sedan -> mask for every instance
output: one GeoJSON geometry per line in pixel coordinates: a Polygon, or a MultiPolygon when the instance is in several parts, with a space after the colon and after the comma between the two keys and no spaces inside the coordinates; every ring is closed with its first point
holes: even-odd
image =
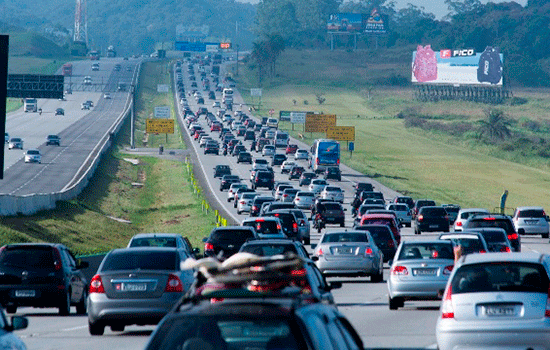
{"type": "Polygon", "coordinates": [[[11,138],[8,143],[8,150],[15,149],[23,149],[23,140],[20,138],[11,138]]]}
{"type": "Polygon", "coordinates": [[[310,192],[312,192],[317,195],[320,194],[324,187],[328,185],[327,181],[323,179],[312,179],[308,189],[309,189],[310,192]]]}
{"type": "Polygon", "coordinates": [[[389,310],[396,310],[400,307],[403,307],[406,300],[440,300],[444,290],[448,279],[454,267],[454,261],[453,246],[451,242],[440,240],[431,240],[429,241],[403,241],[397,250],[396,254],[390,269],[390,275],[387,282],[389,299],[389,310]]]}
{"type": "Polygon", "coordinates": [[[298,191],[294,199],[294,203],[297,208],[304,209],[309,209],[313,206],[315,199],[315,194],[311,192],[307,191],[298,191]]]}
{"type": "Polygon", "coordinates": [[[255,192],[244,192],[237,200],[237,212],[238,214],[242,214],[244,212],[250,212],[254,198],[259,194],[255,192]]]}
{"type": "Polygon", "coordinates": [[[313,257],[319,270],[326,276],[370,276],[372,282],[383,282],[383,258],[382,254],[368,231],[338,231],[324,233],[317,246],[312,244],[312,249],[314,249],[313,257]]]}
{"type": "Polygon", "coordinates": [[[300,160],[300,159],[304,160],[308,160],[309,158],[309,152],[306,150],[297,149],[294,155],[294,159],[296,160],[300,160]]]}
{"type": "Polygon", "coordinates": [[[320,198],[332,201],[336,201],[342,203],[343,203],[344,199],[344,192],[340,187],[332,186],[325,186],[323,190],[322,190],[320,194],[320,198]]]}
{"type": "Polygon", "coordinates": [[[24,159],[25,163],[41,163],[41,154],[39,150],[37,149],[30,149],[25,152],[25,154],[24,159]]]}
{"type": "MultiPolygon", "coordinates": [[[[289,173],[292,168],[293,167],[298,165],[293,161],[289,160],[286,160],[282,163],[281,168],[281,173],[289,173]]],[[[265,147],[264,148],[265,150],[265,147]]]]}
{"type": "Polygon", "coordinates": [[[263,148],[262,152],[262,156],[273,157],[275,154],[276,150],[274,145],[265,145],[263,148]]]}
{"type": "Polygon", "coordinates": [[[477,254],[469,255],[458,261],[450,277],[445,290],[436,327],[437,346],[440,350],[463,349],[547,349],[550,343],[549,302],[548,286],[550,278],[547,271],[549,262],[548,256],[538,253],[517,253],[512,254],[505,253],[477,254]]]}
{"type": "Polygon", "coordinates": [[[88,301],[88,323],[90,335],[103,335],[105,326],[110,326],[112,331],[124,331],[125,326],[136,324],[140,325],[157,324],[166,315],[189,288],[193,281],[193,271],[180,269],[181,263],[190,257],[183,250],[175,248],[137,248],[115,249],[107,254],[100,265],[96,274],[91,280],[88,301]]]}

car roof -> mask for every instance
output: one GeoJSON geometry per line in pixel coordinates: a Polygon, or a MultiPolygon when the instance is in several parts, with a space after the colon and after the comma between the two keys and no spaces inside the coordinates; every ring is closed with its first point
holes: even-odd
{"type": "Polygon", "coordinates": [[[175,237],[173,238],[180,237],[181,239],[182,235],[181,234],[175,233],[138,233],[132,237],[132,239],[139,238],[154,238],[175,237]]]}
{"type": "Polygon", "coordinates": [[[485,208],[463,208],[458,212],[462,213],[469,212],[485,212],[489,213],[489,210],[485,208]]]}
{"type": "Polygon", "coordinates": [[[469,254],[460,259],[460,265],[469,264],[475,264],[480,263],[500,261],[505,262],[518,262],[537,263],[541,263],[543,258],[548,257],[544,254],[539,253],[537,252],[532,251],[528,252],[516,252],[512,254],[508,253],[498,253],[498,252],[487,254],[469,254]]]}
{"type": "Polygon", "coordinates": [[[394,215],[390,214],[385,214],[376,213],[372,214],[367,214],[363,215],[363,218],[371,219],[372,218],[381,218],[394,219],[395,217],[394,215]]]}
{"type": "Polygon", "coordinates": [[[516,210],[544,210],[544,208],[540,206],[524,206],[520,207],[517,207],[516,210]]]}

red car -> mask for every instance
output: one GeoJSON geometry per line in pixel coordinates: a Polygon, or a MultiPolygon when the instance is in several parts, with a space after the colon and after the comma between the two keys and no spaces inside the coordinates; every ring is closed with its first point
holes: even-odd
{"type": "Polygon", "coordinates": [[[198,140],[201,134],[203,134],[206,132],[203,130],[197,130],[194,135],[194,140],[198,140]]]}
{"type": "Polygon", "coordinates": [[[221,124],[217,123],[212,123],[211,127],[211,131],[221,131],[221,124]]]}
{"type": "Polygon", "coordinates": [[[295,144],[289,144],[286,149],[286,154],[295,154],[298,148],[299,147],[295,144]]]}

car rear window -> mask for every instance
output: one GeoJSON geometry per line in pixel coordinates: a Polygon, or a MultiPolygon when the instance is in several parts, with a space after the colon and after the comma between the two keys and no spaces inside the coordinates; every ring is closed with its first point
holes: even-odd
{"type": "Polygon", "coordinates": [[[528,209],[530,210],[523,210],[519,211],[518,216],[518,217],[525,218],[544,218],[545,216],[545,212],[542,210],[532,209],[528,209]]]}
{"type": "Polygon", "coordinates": [[[179,262],[176,251],[167,251],[163,252],[157,251],[136,251],[132,249],[127,251],[116,252],[108,255],[100,271],[139,270],[179,270],[178,266],[179,262]]]}
{"type": "Polygon", "coordinates": [[[486,218],[482,218],[478,219],[474,219],[470,220],[467,224],[467,228],[479,228],[496,227],[504,229],[508,233],[515,232],[513,225],[510,220],[506,219],[486,218]]]}
{"type": "Polygon", "coordinates": [[[282,222],[283,226],[288,227],[288,225],[292,225],[295,221],[293,214],[289,213],[275,213],[271,214],[267,214],[265,215],[277,217],[282,222]]]}
{"type": "Polygon", "coordinates": [[[396,204],[388,206],[389,210],[400,211],[409,211],[409,207],[407,205],[403,204],[396,204]]]}
{"type": "Polygon", "coordinates": [[[427,207],[423,207],[420,212],[422,215],[430,217],[443,217],[447,215],[447,211],[443,208],[439,207],[435,208],[427,207]]]}
{"type": "Polygon", "coordinates": [[[279,227],[277,222],[273,220],[261,220],[257,221],[250,221],[243,223],[244,226],[248,226],[253,227],[256,231],[257,233],[262,234],[278,234],[280,231],[279,227]]]}
{"type": "Polygon", "coordinates": [[[460,218],[465,220],[469,218],[471,216],[479,214],[486,214],[483,212],[463,212],[462,214],[461,212],[460,218]]]}
{"type": "Polygon", "coordinates": [[[4,249],[0,255],[0,265],[5,266],[38,269],[50,269],[54,267],[54,259],[52,249],[51,247],[32,247],[21,247],[4,249]]]}
{"type": "Polygon", "coordinates": [[[487,243],[495,243],[506,242],[506,236],[504,232],[488,231],[486,231],[481,233],[487,243]]]}
{"type": "Polygon", "coordinates": [[[372,225],[391,225],[392,221],[392,219],[378,218],[372,218],[370,219],[366,219],[362,221],[362,224],[365,225],[369,224],[372,225]]]}
{"type": "Polygon", "coordinates": [[[454,238],[450,239],[455,246],[461,246],[463,255],[465,255],[473,253],[478,253],[485,250],[485,248],[481,240],[478,238],[471,237],[471,238],[462,237],[460,238],[454,238]]]}
{"type": "Polygon", "coordinates": [[[349,242],[368,242],[368,238],[366,234],[362,233],[329,233],[331,234],[326,234],[324,235],[321,243],[328,243],[349,242]]]}
{"type": "Polygon", "coordinates": [[[131,247],[142,247],[146,246],[157,247],[177,247],[176,239],[168,237],[169,238],[156,237],[154,238],[138,238],[132,239],[130,246],[131,247]]]}
{"type": "Polygon", "coordinates": [[[241,244],[245,242],[249,239],[254,238],[254,234],[249,230],[227,229],[229,230],[216,230],[211,233],[209,240],[219,242],[240,242],[241,244]]]}
{"type": "Polygon", "coordinates": [[[310,192],[301,191],[297,193],[297,196],[308,197],[314,197],[315,195],[314,193],[310,192]]]}
{"type": "Polygon", "coordinates": [[[421,259],[454,259],[454,255],[452,245],[445,242],[439,243],[408,243],[403,245],[399,255],[398,260],[421,259]]]}
{"type": "Polygon", "coordinates": [[[543,266],[539,264],[515,262],[494,262],[490,263],[474,264],[463,265],[455,274],[452,281],[452,290],[453,294],[469,293],[476,292],[531,292],[547,294],[549,282],[548,276],[543,266]]]}
{"type": "Polygon", "coordinates": [[[241,252],[246,252],[260,256],[269,256],[285,254],[290,253],[298,254],[297,250],[295,246],[291,244],[265,244],[259,245],[255,244],[246,246],[242,246],[241,252]]]}
{"type": "Polygon", "coordinates": [[[369,231],[371,235],[376,242],[384,240],[387,242],[388,241],[393,240],[393,235],[389,227],[387,226],[367,226],[363,225],[365,226],[358,226],[354,228],[357,230],[364,230],[369,231]]]}
{"type": "Polygon", "coordinates": [[[343,210],[340,204],[336,203],[326,203],[326,202],[322,204],[325,208],[325,210],[343,210]]]}

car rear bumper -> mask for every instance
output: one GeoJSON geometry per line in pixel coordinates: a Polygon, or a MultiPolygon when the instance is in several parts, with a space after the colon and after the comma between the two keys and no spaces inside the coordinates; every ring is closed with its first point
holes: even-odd
{"type": "Polygon", "coordinates": [[[19,285],[17,286],[13,286],[0,288],[0,303],[4,306],[8,305],[42,307],[55,307],[59,306],[61,301],[65,299],[66,295],[66,289],[58,289],[58,285],[19,285]],[[17,296],[17,291],[33,291],[34,296],[22,297],[17,296]]]}
{"type": "Polygon", "coordinates": [[[402,297],[406,299],[415,299],[436,300],[441,299],[441,296],[447,284],[447,280],[435,281],[405,281],[397,280],[394,276],[390,276],[390,279],[388,283],[388,288],[389,294],[392,298],[397,297],[402,297]]]}
{"type": "Polygon", "coordinates": [[[378,269],[375,265],[373,259],[351,259],[343,261],[333,260],[328,261],[323,258],[321,258],[315,263],[319,269],[324,275],[339,276],[354,276],[375,274],[378,273],[378,269]]]}

